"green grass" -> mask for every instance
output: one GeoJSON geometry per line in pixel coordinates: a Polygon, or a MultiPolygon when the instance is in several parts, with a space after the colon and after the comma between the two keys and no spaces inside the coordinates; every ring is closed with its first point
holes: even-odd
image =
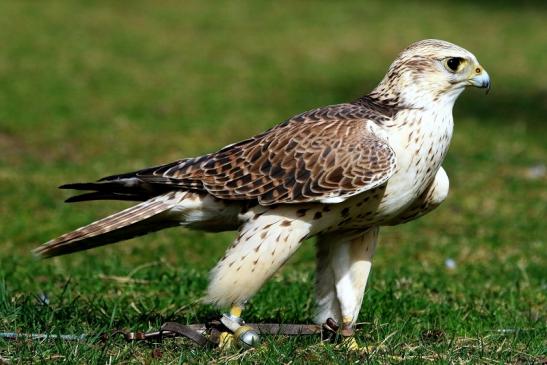
{"type": "MultiPolygon", "coordinates": [[[[360,342],[375,348],[367,354],[348,353],[311,337],[268,337],[258,349],[227,352],[196,349],[183,341],[131,344],[121,341],[72,343],[53,341],[0,341],[0,356],[12,363],[64,361],[70,363],[185,363],[189,362],[308,363],[352,362],[529,363],[545,361],[547,356],[546,297],[546,176],[531,173],[545,166],[547,98],[546,8],[541,1],[515,5],[508,2],[326,2],[161,2],[42,2],[2,1],[0,9],[0,331],[94,334],[121,326],[141,331],[157,328],[163,321],[199,322],[218,312],[198,302],[207,284],[207,272],[222,255],[233,234],[214,235],[173,229],[117,245],[46,261],[36,261],[28,254],[35,245],[127,205],[116,203],[62,204],[67,193],[54,188],[62,183],[89,180],[209,151],[264,130],[299,111],[352,99],[374,88],[399,50],[415,40],[432,37],[454,41],[475,53],[494,81],[490,96],[470,89],[455,106],[455,135],[445,166],[451,180],[451,196],[437,211],[413,223],[384,229],[359,321],[366,323],[357,336],[360,342]],[[453,258],[458,266],[451,271],[445,268],[446,258],[453,258]],[[50,304],[42,305],[37,297],[45,292],[50,304]],[[157,346],[163,354],[160,360],[151,355],[157,346]]],[[[249,321],[310,322],[313,314],[313,242],[308,242],[253,300],[244,317],[249,321]]]]}

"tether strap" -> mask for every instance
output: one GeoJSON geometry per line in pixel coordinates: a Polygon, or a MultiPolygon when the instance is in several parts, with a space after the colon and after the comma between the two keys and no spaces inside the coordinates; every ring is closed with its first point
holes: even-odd
{"type": "Polygon", "coordinates": [[[161,326],[160,331],[160,337],[165,333],[171,333],[186,337],[193,341],[197,344],[204,347],[215,343],[207,338],[203,334],[197,331],[203,327],[199,327],[197,330],[195,327],[181,324],[176,322],[166,322],[161,326]]]}
{"type": "MultiPolygon", "coordinates": [[[[134,332],[117,329],[109,333],[103,333],[100,337],[101,340],[105,341],[114,336],[118,335],[122,335],[126,341],[130,342],[175,337],[185,337],[191,340],[198,345],[204,347],[218,345],[220,333],[230,331],[218,320],[214,320],[204,324],[193,324],[185,325],[175,322],[167,322],[162,325],[159,331],[143,332],[134,332]]],[[[254,328],[259,334],[270,335],[311,335],[320,334],[324,337],[330,338],[338,332],[338,325],[333,319],[329,318],[324,325],[308,324],[304,324],[246,323],[245,325],[254,328]]],[[[72,341],[80,341],[89,338],[88,334],[78,336],[68,335],[27,334],[23,333],[0,333],[0,337],[11,339],[29,338],[32,339],[58,339],[72,341]]]]}
{"type": "MultiPolygon", "coordinates": [[[[185,325],[175,322],[167,322],[162,325],[159,331],[147,332],[130,332],[121,330],[117,330],[111,333],[111,335],[121,334],[128,341],[138,341],[182,336],[191,340],[200,346],[216,346],[219,341],[219,334],[228,330],[219,320],[214,320],[205,324],[197,324],[185,325]],[[210,336],[205,336],[208,332],[210,336]]],[[[246,323],[245,325],[254,328],[260,335],[312,335],[321,334],[330,337],[338,331],[338,325],[334,320],[328,319],[325,324],[321,325],[311,324],[302,324],[246,323]]]]}
{"type": "Polygon", "coordinates": [[[262,324],[248,323],[245,325],[252,327],[257,330],[258,334],[279,335],[310,335],[317,334],[321,333],[322,327],[323,326],[311,324],[262,324]]]}

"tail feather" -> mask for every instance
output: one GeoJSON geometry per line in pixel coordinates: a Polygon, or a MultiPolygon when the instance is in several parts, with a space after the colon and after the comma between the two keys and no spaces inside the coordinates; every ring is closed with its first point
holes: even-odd
{"type": "Polygon", "coordinates": [[[182,200],[186,194],[182,192],[172,192],[156,197],[119,212],[63,235],[44,244],[35,249],[34,253],[42,258],[62,255],[104,245],[131,238],[168,227],[178,225],[177,221],[168,219],[163,213],[169,210],[182,200]]]}
{"type": "Polygon", "coordinates": [[[172,188],[159,185],[152,185],[137,178],[121,179],[95,182],[77,183],[70,183],[59,186],[60,189],[86,190],[90,192],[70,197],[65,201],[69,203],[92,200],[120,200],[145,201],[153,197],[172,191],[172,188]]]}
{"type": "Polygon", "coordinates": [[[142,201],[147,199],[141,194],[129,194],[102,192],[91,192],[73,196],[65,200],[66,203],[70,203],[86,201],[97,200],[109,200],[132,201],[142,201]]]}

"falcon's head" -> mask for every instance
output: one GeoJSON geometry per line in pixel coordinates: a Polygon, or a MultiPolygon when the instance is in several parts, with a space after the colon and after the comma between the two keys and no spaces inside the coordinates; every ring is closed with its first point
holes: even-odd
{"type": "Polygon", "coordinates": [[[473,86],[490,90],[490,79],[488,74],[480,64],[472,53],[456,45],[442,40],[429,39],[415,42],[402,51],[397,58],[391,65],[385,77],[370,95],[381,102],[396,106],[415,108],[427,108],[432,106],[438,108],[440,103],[451,108],[456,99],[466,86],[473,86]]]}

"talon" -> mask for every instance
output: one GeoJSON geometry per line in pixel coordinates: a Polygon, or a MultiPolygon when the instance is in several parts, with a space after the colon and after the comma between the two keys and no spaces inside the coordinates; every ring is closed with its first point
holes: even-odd
{"type": "Polygon", "coordinates": [[[354,337],[348,337],[343,339],[341,343],[336,346],[338,349],[344,349],[348,351],[358,352],[362,354],[368,354],[372,353],[377,350],[386,348],[382,345],[378,346],[364,346],[360,345],[354,337]]]}
{"type": "Polygon", "coordinates": [[[235,339],[233,334],[229,332],[221,332],[219,338],[219,342],[218,347],[222,350],[227,350],[233,347],[234,345],[235,339]]]}
{"type": "Polygon", "coordinates": [[[363,349],[357,342],[355,338],[353,337],[346,337],[348,338],[344,338],[342,342],[335,347],[339,348],[344,349],[351,351],[359,351],[363,349]]]}
{"type": "Polygon", "coordinates": [[[354,337],[350,337],[346,339],[345,338],[344,343],[345,347],[349,350],[353,351],[357,351],[361,349],[361,348],[354,337]]]}

